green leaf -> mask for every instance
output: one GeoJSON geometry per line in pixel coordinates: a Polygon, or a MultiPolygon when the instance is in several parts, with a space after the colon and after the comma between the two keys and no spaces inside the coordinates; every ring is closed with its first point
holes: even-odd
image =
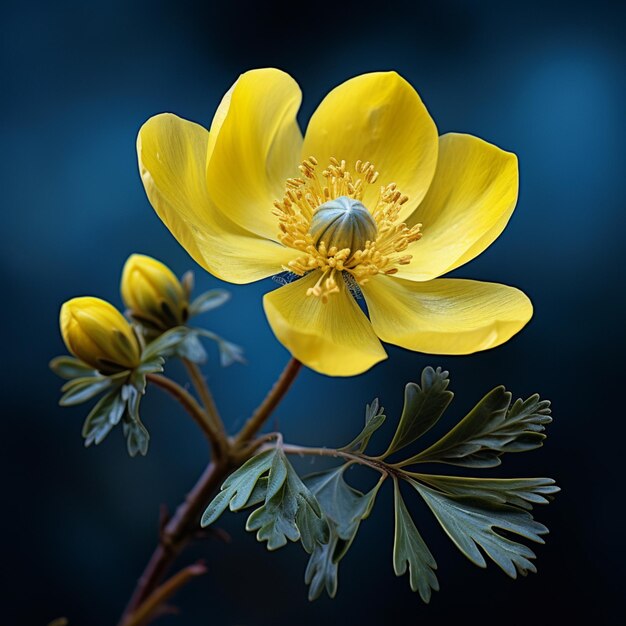
{"type": "Polygon", "coordinates": [[[93,444],[99,445],[114,427],[118,424],[124,413],[126,403],[117,389],[101,398],[88,415],[83,425],[82,434],[85,440],[85,446],[88,447],[93,444]]]}
{"type": "Polygon", "coordinates": [[[388,449],[382,457],[386,457],[412,443],[429,430],[441,417],[452,400],[454,395],[451,391],[447,390],[449,384],[448,373],[439,367],[435,370],[431,367],[427,367],[422,371],[421,386],[415,383],[408,383],[405,388],[404,406],[396,432],[388,449]]]}
{"type": "Polygon", "coordinates": [[[146,362],[154,359],[159,356],[167,357],[172,355],[178,346],[187,336],[191,329],[184,326],[180,326],[171,329],[161,335],[147,345],[142,354],[142,361],[146,362]]]}
{"type": "Polygon", "coordinates": [[[243,348],[236,344],[226,340],[222,339],[218,342],[218,347],[220,355],[220,363],[222,367],[227,367],[237,362],[242,364],[246,364],[243,348]]]}
{"type": "Polygon", "coordinates": [[[253,457],[227,478],[221,487],[220,491],[207,507],[201,519],[201,526],[205,527],[216,521],[229,506],[231,511],[236,511],[265,500],[267,478],[263,483],[261,489],[262,500],[259,500],[259,489],[255,489],[264,474],[268,473],[272,465],[273,460],[277,453],[276,448],[261,453],[253,457]]]}
{"type": "Polygon", "coordinates": [[[432,590],[439,591],[439,585],[435,572],[437,568],[436,562],[417,529],[410,515],[400,492],[398,480],[394,478],[394,495],[395,529],[393,552],[393,564],[395,575],[400,576],[406,573],[408,566],[411,591],[418,592],[425,603],[430,601],[432,590]]]}
{"type": "Polygon", "coordinates": [[[342,465],[330,470],[310,475],[304,478],[304,483],[317,499],[325,515],[334,522],[339,536],[343,539],[348,540],[354,536],[362,519],[366,518],[369,513],[378,490],[378,486],[373,489],[366,495],[346,483],[344,474],[349,465],[342,465]]]}
{"type": "Polygon", "coordinates": [[[549,478],[525,478],[519,479],[477,478],[408,473],[411,477],[436,489],[445,494],[452,496],[470,497],[502,504],[509,504],[527,510],[531,510],[535,504],[546,504],[551,500],[553,495],[561,490],[555,485],[555,481],[549,478]]]}
{"type": "Polygon", "coordinates": [[[516,578],[518,573],[525,575],[529,572],[536,572],[536,566],[530,561],[536,556],[530,548],[498,533],[497,529],[520,536],[538,543],[545,543],[540,536],[548,532],[547,528],[534,520],[528,511],[487,499],[445,495],[411,479],[406,479],[418,491],[437,519],[444,530],[463,554],[479,567],[486,567],[486,562],[478,546],[511,578],[516,578]]]}
{"type": "Polygon", "coordinates": [[[52,359],[49,364],[50,369],[57,375],[62,378],[69,380],[76,378],[94,376],[98,374],[92,367],[73,357],[67,356],[59,356],[52,359]]]}
{"type": "Polygon", "coordinates": [[[146,428],[140,420],[130,417],[127,413],[128,418],[123,421],[123,432],[127,442],[127,447],[128,453],[131,457],[135,457],[138,453],[144,456],[147,454],[150,436],[146,428]]]}
{"type": "Polygon", "coordinates": [[[245,364],[245,359],[243,355],[243,348],[235,344],[224,339],[215,333],[206,329],[196,328],[191,329],[199,335],[207,338],[216,342],[220,353],[220,362],[223,367],[229,366],[236,362],[245,364]]]}
{"type": "Polygon", "coordinates": [[[415,463],[437,462],[469,467],[494,467],[501,463],[500,456],[506,452],[517,452],[530,450],[541,446],[545,436],[542,432],[547,424],[551,422],[549,402],[541,400],[538,395],[533,395],[525,401],[518,400],[510,407],[511,395],[500,385],[490,392],[449,432],[426,450],[398,464],[403,466],[415,463]]]}
{"type": "Polygon", "coordinates": [[[205,363],[207,360],[207,353],[195,332],[189,332],[186,338],[179,343],[176,349],[176,355],[182,358],[184,358],[194,363],[201,364],[205,363]]]}
{"type": "Polygon", "coordinates": [[[274,550],[283,546],[288,542],[300,540],[306,552],[311,553],[317,544],[322,544],[328,542],[328,525],[323,516],[317,500],[301,480],[281,450],[278,450],[272,461],[272,466],[269,473],[265,503],[250,515],[245,528],[250,531],[257,531],[257,541],[267,541],[267,549],[274,550]]]}
{"type": "Polygon", "coordinates": [[[76,378],[63,385],[62,391],[66,391],[59,401],[60,406],[73,406],[87,401],[93,398],[108,389],[115,384],[119,382],[111,377],[99,375],[80,378],[76,378]]]}
{"type": "Polygon", "coordinates": [[[379,406],[379,401],[376,397],[371,404],[366,405],[365,418],[365,425],[363,429],[356,438],[340,450],[351,451],[362,453],[364,452],[372,436],[382,425],[385,421],[384,408],[379,406]]]}
{"type": "Polygon", "coordinates": [[[369,515],[381,483],[377,484],[370,492],[364,494],[347,484],[343,476],[348,465],[343,465],[327,471],[305,477],[304,482],[317,499],[329,526],[329,539],[327,543],[317,544],[311,554],[305,573],[305,581],[309,586],[309,601],[318,598],[325,588],[330,598],[335,596],[338,584],[338,568],[340,560],[345,556],[357,533],[361,521],[369,515]]]}
{"type": "Polygon", "coordinates": [[[221,289],[214,289],[206,292],[200,295],[190,304],[189,311],[190,316],[198,315],[212,310],[221,306],[231,298],[230,293],[221,289]]]}

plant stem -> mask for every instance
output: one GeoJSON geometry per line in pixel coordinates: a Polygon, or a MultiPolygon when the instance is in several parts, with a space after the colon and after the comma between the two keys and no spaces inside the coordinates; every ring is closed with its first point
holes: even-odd
{"type": "Polygon", "coordinates": [[[385,476],[396,473],[393,467],[372,457],[356,453],[352,453],[337,449],[332,448],[314,447],[308,447],[290,444],[282,444],[281,448],[286,454],[301,455],[312,455],[346,459],[351,462],[367,466],[379,472],[385,476]]]}
{"type": "Polygon", "coordinates": [[[165,390],[181,404],[194,420],[208,438],[215,452],[217,452],[221,449],[219,436],[214,426],[209,420],[207,415],[203,409],[191,394],[176,382],[166,377],[156,374],[148,374],[146,377],[148,381],[165,390]]]}
{"type": "Polygon", "coordinates": [[[221,449],[227,448],[227,436],[224,425],[211,392],[199,367],[193,362],[186,359],[182,359],[185,366],[195,388],[204,406],[206,413],[214,427],[216,433],[219,439],[221,449]]]}
{"type": "MultiPolygon", "coordinates": [[[[226,439],[227,448],[224,455],[215,458],[207,467],[185,499],[178,507],[174,515],[165,525],[161,531],[158,544],[147,565],[119,622],[119,626],[133,626],[134,616],[144,611],[145,604],[153,597],[152,593],[170,565],[185,546],[195,534],[199,526],[198,520],[202,511],[213,493],[230,473],[245,462],[254,453],[255,447],[244,448],[263,425],[289,389],[301,366],[299,361],[292,359],[287,365],[271,390],[232,442],[226,439]]],[[[207,435],[205,415],[195,399],[178,384],[162,376],[156,375],[148,375],[149,380],[165,389],[182,404],[207,435]]],[[[143,619],[142,625],[148,623],[159,605],[154,605],[143,619]]]]}
{"type": "Polygon", "coordinates": [[[137,611],[131,615],[125,626],[142,626],[147,623],[168,600],[175,594],[177,590],[185,585],[193,578],[204,574],[208,571],[204,564],[197,563],[186,567],[178,572],[168,580],[157,588],[145,601],[137,611]]]}
{"type": "Polygon", "coordinates": [[[302,364],[296,359],[292,358],[284,369],[280,376],[264,400],[245,424],[235,438],[235,443],[240,445],[249,442],[252,438],[260,429],[291,386],[301,368],[302,364]]]}

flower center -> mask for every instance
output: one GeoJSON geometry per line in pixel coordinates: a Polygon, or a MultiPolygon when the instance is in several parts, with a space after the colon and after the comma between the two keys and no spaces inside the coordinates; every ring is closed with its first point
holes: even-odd
{"type": "Polygon", "coordinates": [[[309,232],[313,239],[314,245],[319,246],[322,242],[329,248],[335,247],[339,250],[345,249],[356,250],[363,249],[367,243],[375,240],[377,232],[377,227],[376,223],[367,209],[360,201],[344,196],[340,196],[334,200],[330,200],[319,206],[313,214],[309,228],[309,232]]]}
{"type": "Polygon", "coordinates": [[[329,295],[339,292],[337,273],[348,272],[360,286],[365,284],[371,277],[380,273],[390,275],[398,272],[397,265],[407,265],[412,257],[403,253],[409,245],[421,237],[421,223],[410,228],[398,219],[401,208],[409,199],[397,189],[396,183],[380,186],[378,196],[372,208],[368,208],[362,203],[366,190],[377,182],[379,174],[370,162],[357,161],[351,171],[345,162],[332,158],[329,165],[318,175],[316,158],[310,157],[299,166],[302,177],[287,179],[284,198],[274,203],[279,229],[279,239],[285,245],[300,251],[302,255],[290,262],[284,269],[300,276],[315,270],[321,270],[320,279],[306,294],[322,298],[325,303],[329,295]]]}

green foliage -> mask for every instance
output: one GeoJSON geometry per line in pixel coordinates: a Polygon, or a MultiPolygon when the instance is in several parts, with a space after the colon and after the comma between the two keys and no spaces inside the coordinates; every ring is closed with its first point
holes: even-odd
{"type": "Polygon", "coordinates": [[[422,373],[420,384],[406,384],[403,409],[394,434],[384,454],[376,456],[366,454],[367,446],[387,418],[377,399],[366,407],[364,428],[348,445],[337,449],[284,446],[285,450],[297,454],[316,454],[343,459],[344,464],[299,480],[279,445],[254,457],[228,479],[205,513],[202,525],[213,523],[228,506],[232,510],[260,506],[248,517],[247,530],[257,530],[257,538],[273,549],[300,538],[310,555],[305,574],[310,600],[317,599],[325,590],[331,598],[337,593],[339,565],[357,536],[361,523],[370,514],[380,487],[390,477],[394,486],[394,518],[393,567],[397,576],[408,574],[410,586],[426,603],[439,588],[436,562],[408,509],[400,489],[401,481],[407,482],[420,496],[446,533],[463,554],[479,567],[486,567],[486,555],[511,577],[536,571],[534,564],[535,552],[521,541],[541,543],[548,528],[533,519],[531,512],[535,505],[548,503],[559,490],[550,478],[501,478],[452,476],[410,471],[410,466],[428,462],[479,468],[488,468],[499,464],[504,453],[527,451],[540,446],[545,438],[544,428],[551,421],[549,403],[535,396],[511,403],[511,394],[500,386],[490,392],[453,428],[424,450],[393,463],[387,457],[409,447],[438,423],[453,399],[447,371],[428,367],[422,373]],[[346,469],[357,464],[378,472],[380,479],[370,491],[363,493],[345,481],[346,469]],[[307,511],[306,521],[298,516],[299,510],[307,511]],[[303,500],[309,507],[301,509],[303,500]],[[310,536],[306,541],[304,528],[310,536]]]}
{"type": "Polygon", "coordinates": [[[418,592],[425,603],[430,601],[432,590],[439,591],[439,583],[434,572],[437,568],[436,562],[417,529],[410,515],[402,497],[397,479],[394,479],[394,497],[395,527],[393,553],[393,564],[395,575],[400,576],[406,573],[408,566],[411,591],[418,592]]]}
{"type": "MultiPolygon", "coordinates": [[[[159,344],[155,347],[154,342],[142,353],[142,361],[136,369],[109,375],[103,375],[73,357],[64,356],[53,359],[50,364],[52,371],[68,381],[62,386],[63,395],[60,400],[61,406],[72,406],[83,403],[103,394],[90,411],[83,424],[82,433],[86,447],[100,444],[120,421],[130,456],[145,455],[148,449],[149,435],[139,416],[139,405],[146,388],[146,376],[151,373],[162,372],[164,359],[158,352],[159,344]]],[[[167,347],[170,338],[166,338],[161,345],[167,347]]]]}
{"type": "Polygon", "coordinates": [[[386,452],[382,457],[386,457],[414,442],[436,424],[452,400],[454,394],[447,390],[449,383],[448,372],[438,368],[427,367],[422,371],[421,386],[415,383],[408,383],[405,388],[404,406],[396,432],[386,452]]]}
{"type": "Polygon", "coordinates": [[[413,480],[409,479],[410,484],[418,491],[437,519],[442,527],[463,554],[479,567],[486,567],[486,562],[478,547],[482,547],[486,554],[512,578],[516,578],[518,572],[525,576],[528,572],[536,572],[536,568],[530,560],[535,558],[534,552],[524,545],[497,533],[497,528],[539,543],[544,543],[540,536],[549,532],[545,526],[535,521],[527,510],[501,504],[490,498],[445,495],[413,480]]]}
{"type": "Polygon", "coordinates": [[[546,425],[552,421],[550,414],[550,403],[534,395],[523,402],[520,398],[511,407],[511,394],[500,385],[484,396],[482,400],[449,432],[426,450],[405,460],[402,465],[430,462],[444,463],[468,467],[483,468],[494,467],[501,463],[500,456],[506,452],[519,452],[531,450],[541,446],[545,437],[544,430],[546,425]]]}
{"type": "Polygon", "coordinates": [[[189,316],[195,316],[212,310],[221,306],[230,299],[230,293],[221,289],[216,289],[205,292],[194,299],[189,308],[189,316]]]}
{"type": "Polygon", "coordinates": [[[379,401],[377,397],[371,404],[366,405],[365,418],[365,425],[362,431],[348,444],[340,450],[352,451],[361,453],[364,452],[373,434],[382,426],[385,421],[386,417],[384,413],[384,408],[379,406],[379,401]]]}
{"type": "Polygon", "coordinates": [[[381,483],[377,484],[372,490],[365,494],[347,484],[343,475],[349,465],[345,464],[324,472],[311,475],[304,479],[305,484],[315,496],[326,518],[329,529],[329,541],[325,543],[318,543],[311,555],[305,573],[305,583],[310,585],[309,600],[317,599],[325,589],[330,597],[335,597],[338,585],[338,566],[340,561],[346,554],[356,535],[362,520],[368,516],[373,505],[381,483]]]}
{"type": "Polygon", "coordinates": [[[283,546],[289,541],[300,541],[306,552],[311,553],[316,545],[328,542],[328,524],[315,497],[301,480],[282,450],[278,447],[261,453],[248,461],[225,481],[220,492],[209,505],[202,516],[201,525],[205,527],[211,524],[228,508],[233,512],[262,503],[260,507],[256,509],[249,515],[245,528],[250,531],[257,531],[257,539],[261,542],[266,541],[268,550],[274,550],[283,546]]]}

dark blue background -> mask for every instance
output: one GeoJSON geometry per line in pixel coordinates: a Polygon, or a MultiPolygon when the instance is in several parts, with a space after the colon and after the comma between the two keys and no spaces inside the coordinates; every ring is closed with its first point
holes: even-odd
{"type": "MultiPolygon", "coordinates": [[[[338,624],[418,623],[553,623],[556,618],[615,623],[623,572],[622,483],[624,423],[623,402],[625,213],[623,14],[616,3],[392,2],[366,3],[258,3],[122,2],[2,2],[2,87],[0,129],[2,319],[3,575],[2,624],[39,625],[64,614],[73,626],[114,624],[155,542],[157,510],[162,501],[174,507],[199,473],[206,459],[206,445],[186,416],[156,389],[145,398],[144,415],[153,437],[148,458],[128,459],[118,431],[98,448],[84,450],[79,433],[85,410],[57,408],[59,381],[46,369],[49,358],[63,351],[56,320],[63,299],[89,293],[119,303],[118,282],[123,261],[134,251],[155,255],[181,273],[194,265],[155,216],[145,197],[136,168],[135,136],[142,121],[167,110],[208,125],[219,99],[241,71],[274,65],[290,72],[304,88],[303,123],[328,89],[356,73],[395,68],[417,88],[441,130],[474,133],[520,155],[521,189],[518,208],[506,232],[485,254],[456,274],[516,285],[532,296],[537,312],[527,329],[505,346],[474,357],[432,357],[390,349],[391,359],[356,379],[328,379],[306,370],[277,414],[288,440],[311,445],[343,444],[361,424],[363,404],[376,394],[396,417],[405,381],[415,380],[426,363],[450,368],[457,399],[446,420],[448,426],[492,386],[502,382],[519,396],[538,391],[554,402],[555,421],[543,450],[506,460],[503,475],[550,475],[565,489],[553,505],[537,514],[553,530],[545,547],[538,547],[539,575],[511,582],[492,564],[483,572],[462,557],[416,501],[413,511],[438,561],[441,590],[426,607],[391,569],[392,520],[390,496],[384,493],[342,566],[338,598],[308,604],[303,580],[305,555],[295,545],[271,555],[243,529],[243,516],[226,515],[222,525],[234,536],[229,546],[211,540],[187,552],[180,563],[204,556],[211,570],[177,597],[183,615],[163,619],[162,624],[338,624]]],[[[208,326],[245,346],[249,364],[222,371],[214,360],[205,368],[230,427],[241,424],[280,371],[288,355],[270,334],[259,301],[272,282],[232,288],[232,302],[205,319],[208,326]]],[[[200,288],[216,287],[219,281],[199,270],[197,277],[200,288]]]]}

